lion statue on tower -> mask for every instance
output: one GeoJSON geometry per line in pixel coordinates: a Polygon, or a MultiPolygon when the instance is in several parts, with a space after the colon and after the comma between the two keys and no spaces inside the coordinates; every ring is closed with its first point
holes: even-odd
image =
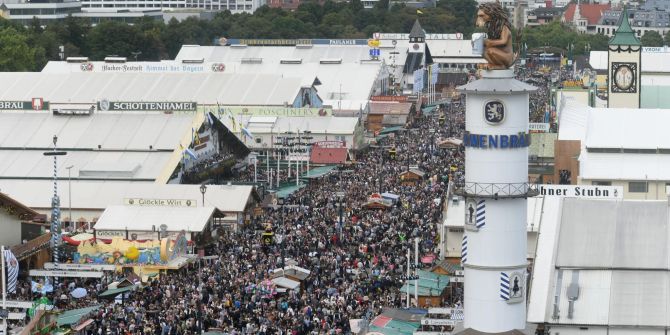
{"type": "Polygon", "coordinates": [[[514,63],[515,59],[513,51],[511,26],[508,17],[507,11],[497,1],[479,5],[477,13],[476,26],[485,28],[487,35],[484,44],[485,49],[483,56],[488,63],[483,68],[488,70],[507,69],[514,63]]]}

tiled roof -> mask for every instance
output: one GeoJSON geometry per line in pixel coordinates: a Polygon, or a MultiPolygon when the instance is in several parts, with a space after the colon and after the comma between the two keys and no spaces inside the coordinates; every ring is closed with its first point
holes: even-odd
{"type": "Polygon", "coordinates": [[[346,162],[347,156],[347,147],[337,148],[319,147],[315,146],[311,151],[311,155],[310,159],[311,163],[316,164],[342,164],[346,162]]]}
{"type": "MultiPolygon", "coordinates": [[[[586,18],[589,25],[593,25],[597,24],[604,11],[611,8],[610,3],[606,4],[580,4],[580,14],[582,18],[586,18]]],[[[574,17],[576,7],[576,3],[570,3],[564,13],[564,20],[567,22],[572,22],[574,17]]]]}
{"type": "Polygon", "coordinates": [[[12,252],[19,261],[28,257],[32,255],[38,251],[43,249],[49,246],[51,236],[50,232],[42,235],[23,244],[16,245],[11,247],[12,252]]]}

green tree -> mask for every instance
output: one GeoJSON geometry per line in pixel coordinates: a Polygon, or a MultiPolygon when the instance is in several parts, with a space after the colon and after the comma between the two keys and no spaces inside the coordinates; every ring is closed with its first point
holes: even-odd
{"type": "Polygon", "coordinates": [[[657,31],[649,30],[644,33],[640,40],[643,46],[648,47],[659,47],[663,46],[664,42],[663,38],[657,31]]]}
{"type": "Polygon", "coordinates": [[[25,33],[20,32],[16,29],[12,27],[0,28],[0,71],[8,72],[23,71],[35,71],[35,60],[36,50],[28,45],[27,37],[25,33]]]}

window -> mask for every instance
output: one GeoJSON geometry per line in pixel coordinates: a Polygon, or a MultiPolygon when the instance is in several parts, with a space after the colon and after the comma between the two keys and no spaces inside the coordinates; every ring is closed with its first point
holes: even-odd
{"type": "Polygon", "coordinates": [[[610,186],[612,185],[611,181],[592,181],[592,185],[599,186],[610,186]]]}
{"type": "Polygon", "coordinates": [[[629,182],[629,192],[634,193],[647,193],[648,191],[648,183],[646,182],[629,182]]]}

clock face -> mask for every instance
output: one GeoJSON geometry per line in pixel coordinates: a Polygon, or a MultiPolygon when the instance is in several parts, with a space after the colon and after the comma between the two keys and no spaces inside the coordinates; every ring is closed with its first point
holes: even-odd
{"type": "Polygon", "coordinates": [[[637,64],[633,63],[621,63],[614,62],[612,65],[612,92],[617,93],[637,93],[636,82],[636,78],[637,64]]]}
{"type": "Polygon", "coordinates": [[[623,65],[618,68],[615,73],[615,82],[618,87],[623,90],[626,90],[630,88],[633,82],[633,73],[629,66],[623,65]]]}

